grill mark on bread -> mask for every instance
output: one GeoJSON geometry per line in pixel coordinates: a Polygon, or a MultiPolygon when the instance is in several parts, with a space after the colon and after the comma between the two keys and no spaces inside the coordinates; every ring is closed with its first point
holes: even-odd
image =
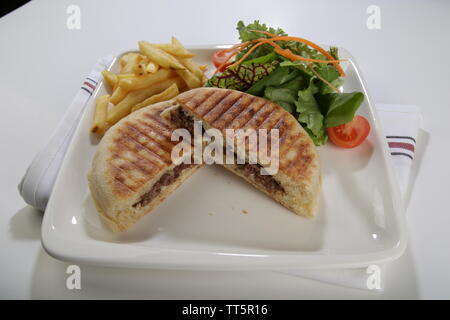
{"type": "Polygon", "coordinates": [[[218,103],[203,116],[204,120],[210,123],[214,122],[219,116],[223,114],[225,110],[229,109],[229,108],[240,100],[242,96],[242,94],[237,94],[232,92],[228,95],[218,103]]]}
{"type": "Polygon", "coordinates": [[[271,130],[275,124],[276,123],[271,123],[278,119],[277,118],[276,115],[278,111],[276,107],[274,105],[273,108],[270,113],[271,114],[267,115],[265,119],[258,125],[256,129],[258,130],[260,129],[264,129],[271,130]]]}
{"type": "Polygon", "coordinates": [[[281,136],[280,132],[280,128],[283,128],[285,123],[284,118],[280,117],[278,120],[270,129],[267,128],[268,133],[267,136],[267,142],[266,146],[268,154],[271,154],[272,150],[271,151],[272,145],[272,140],[271,142],[272,136],[272,130],[277,129],[279,130],[279,138],[278,136],[279,148],[280,146],[280,136],[281,136]]]}
{"type": "Polygon", "coordinates": [[[234,103],[225,110],[213,121],[211,123],[213,128],[221,129],[223,125],[224,124],[218,125],[216,124],[220,122],[221,121],[223,121],[224,117],[230,114],[232,111],[233,110],[237,108],[241,108],[242,102],[242,101],[245,96],[241,95],[234,103]]]}
{"type": "MultiPolygon", "coordinates": [[[[128,161],[133,164],[138,161],[143,160],[147,162],[149,166],[157,170],[163,167],[165,163],[164,161],[157,161],[153,155],[154,154],[140,144],[137,143],[133,140],[127,140],[128,143],[133,145],[133,147],[121,141],[119,143],[125,148],[121,154],[121,158],[128,161]],[[142,149],[151,157],[145,157],[139,153],[142,149]],[[131,152],[133,155],[133,157],[126,156],[127,152],[131,152]],[[138,159],[134,159],[134,157],[137,158],[138,159]]],[[[150,174],[153,173],[146,168],[145,166],[142,171],[145,174],[150,174]]]]}
{"type": "Polygon", "coordinates": [[[267,104],[269,103],[269,102],[263,99],[256,99],[255,97],[256,103],[257,104],[250,105],[250,108],[247,108],[243,110],[242,111],[228,126],[232,129],[237,129],[245,127],[245,126],[255,115],[262,108],[267,104]],[[240,121],[243,119],[245,122],[241,124],[240,121]],[[249,116],[249,118],[248,119],[245,117],[249,116]]]}
{"type": "Polygon", "coordinates": [[[161,117],[153,115],[154,114],[146,114],[147,118],[148,118],[152,120],[162,127],[166,130],[170,132],[173,130],[164,122],[164,121],[161,117]]]}
{"type": "Polygon", "coordinates": [[[116,189],[116,192],[122,195],[128,195],[134,193],[135,191],[128,186],[121,182],[118,178],[114,177],[113,179],[113,183],[112,187],[116,189]]]}
{"type": "Polygon", "coordinates": [[[200,116],[201,117],[205,116],[209,111],[213,109],[231,94],[230,92],[226,91],[217,91],[219,92],[215,92],[206,99],[200,104],[196,105],[194,110],[196,114],[200,116]]]}
{"type": "Polygon", "coordinates": [[[296,173],[299,174],[306,176],[308,173],[306,169],[312,161],[313,155],[309,152],[304,152],[309,150],[307,141],[302,140],[297,148],[296,146],[297,153],[295,158],[290,161],[288,165],[287,164],[288,171],[293,171],[294,168],[295,168],[296,173]],[[295,163],[296,167],[294,167],[295,163]]]}
{"type": "Polygon", "coordinates": [[[141,146],[146,149],[162,162],[165,163],[171,163],[170,158],[170,154],[164,150],[163,149],[162,155],[156,152],[162,150],[160,145],[154,143],[150,144],[149,143],[153,142],[152,140],[147,138],[143,135],[138,133],[138,137],[136,137],[136,134],[132,134],[137,132],[135,129],[127,126],[125,131],[124,134],[125,138],[131,139],[132,140],[137,144],[141,146]],[[140,141],[139,137],[144,138],[143,142],[140,141]]]}
{"type": "Polygon", "coordinates": [[[243,128],[254,128],[258,129],[259,125],[260,124],[267,118],[274,109],[274,107],[271,103],[267,102],[259,108],[257,112],[244,124],[243,128]]]}
{"type": "Polygon", "coordinates": [[[139,154],[139,150],[148,150],[140,144],[136,144],[133,140],[125,140],[134,144],[138,148],[133,148],[125,143],[122,139],[116,142],[124,147],[119,154],[118,152],[119,158],[126,161],[146,175],[151,175],[153,172],[147,168],[149,167],[153,168],[156,171],[160,169],[165,164],[161,163],[156,163],[153,159],[145,157],[139,154]],[[140,168],[140,166],[135,163],[140,160],[147,163],[148,167],[147,166],[140,168]],[[127,152],[131,152],[134,157],[127,156],[127,152]],[[134,159],[133,157],[138,158],[139,159],[134,159]]]}
{"type": "Polygon", "coordinates": [[[186,101],[185,100],[186,107],[187,105],[190,109],[195,110],[199,108],[199,107],[203,105],[203,103],[216,93],[216,92],[212,90],[211,92],[203,93],[203,95],[197,94],[199,95],[194,95],[190,100],[186,101]]]}
{"type": "Polygon", "coordinates": [[[292,127],[289,123],[289,121],[285,121],[285,124],[282,128],[281,126],[279,137],[280,147],[283,142],[290,130],[288,130],[292,127]]]}
{"type": "Polygon", "coordinates": [[[161,156],[149,148],[145,145],[135,139],[131,136],[127,134],[126,135],[126,136],[133,140],[136,144],[141,146],[146,150],[164,163],[169,165],[173,162],[170,160],[168,160],[168,159],[161,156]]]}
{"type": "MultiPolygon", "coordinates": [[[[309,174],[305,170],[313,159],[314,155],[310,152],[310,144],[302,132],[298,132],[292,139],[294,142],[290,148],[296,151],[295,157],[292,159],[287,161],[284,165],[288,173],[299,174],[305,176],[309,174]]],[[[288,147],[283,154],[287,154],[290,150],[288,147]]],[[[280,158],[284,155],[280,154],[280,158]]]]}
{"type": "Polygon", "coordinates": [[[232,106],[222,115],[212,123],[212,124],[214,128],[217,122],[217,128],[221,130],[225,129],[231,123],[240,115],[242,111],[246,109],[255,101],[256,97],[254,96],[243,95],[241,96],[245,98],[244,102],[239,102],[237,105],[236,103],[232,106]]]}
{"type": "Polygon", "coordinates": [[[143,121],[140,119],[135,121],[140,125],[144,127],[157,136],[159,136],[161,141],[166,141],[169,143],[173,143],[170,141],[171,135],[166,133],[166,134],[162,132],[157,128],[156,129],[153,125],[153,123],[143,121]]]}
{"type": "Polygon", "coordinates": [[[136,188],[134,187],[140,187],[138,186],[130,185],[124,182],[127,177],[126,178],[127,173],[121,168],[117,166],[112,163],[109,163],[110,167],[112,170],[112,174],[114,181],[115,181],[121,185],[121,187],[124,187],[132,191],[132,192],[136,192],[136,188]],[[119,174],[120,171],[123,175],[119,174]]]}
{"type": "Polygon", "coordinates": [[[169,137],[169,141],[170,139],[172,130],[164,124],[162,124],[154,119],[151,114],[148,114],[144,113],[144,116],[148,119],[154,121],[142,121],[144,122],[150,126],[154,126],[152,127],[157,129],[153,129],[160,133],[166,137],[169,137]]]}
{"type": "Polygon", "coordinates": [[[129,128],[134,131],[135,131],[137,135],[145,137],[146,139],[150,141],[162,150],[167,154],[171,154],[171,150],[173,146],[169,146],[162,144],[158,141],[150,136],[141,131],[137,128],[132,125],[129,125],[129,128]]]}

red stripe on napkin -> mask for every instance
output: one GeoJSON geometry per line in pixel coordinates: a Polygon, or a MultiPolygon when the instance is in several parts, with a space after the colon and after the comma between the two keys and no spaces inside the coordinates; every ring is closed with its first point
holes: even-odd
{"type": "Polygon", "coordinates": [[[401,142],[388,142],[389,147],[392,148],[400,148],[408,150],[412,152],[415,152],[415,148],[413,144],[401,142]]]}
{"type": "Polygon", "coordinates": [[[95,86],[90,83],[86,81],[83,83],[83,84],[91,88],[91,89],[95,89],[95,86]]]}

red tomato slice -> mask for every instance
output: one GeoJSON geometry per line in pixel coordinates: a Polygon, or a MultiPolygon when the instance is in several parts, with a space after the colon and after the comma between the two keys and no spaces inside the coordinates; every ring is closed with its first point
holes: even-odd
{"type": "Polygon", "coordinates": [[[356,115],[352,121],[348,123],[334,127],[327,128],[327,132],[330,139],[334,144],[340,147],[345,148],[353,148],[361,144],[367,137],[370,131],[370,125],[367,119],[360,115],[356,115]]]}
{"type": "MultiPolygon", "coordinates": [[[[231,51],[232,52],[225,51],[228,49],[225,49],[217,51],[213,54],[212,61],[216,68],[219,68],[228,58],[233,52],[231,51]]],[[[232,62],[228,63],[218,70],[221,72],[229,65],[232,64],[230,63],[232,62]]]]}

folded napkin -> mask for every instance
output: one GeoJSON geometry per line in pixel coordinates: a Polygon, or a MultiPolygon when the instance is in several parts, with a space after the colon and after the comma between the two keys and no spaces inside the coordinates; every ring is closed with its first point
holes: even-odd
{"type": "MultiPolygon", "coordinates": [[[[99,60],[90,74],[85,80],[55,131],[46,145],[36,156],[28,168],[19,185],[19,191],[25,202],[39,210],[45,211],[46,206],[63,159],[85,107],[101,78],[101,71],[108,68],[114,57],[109,56],[99,60]]],[[[401,191],[404,196],[408,186],[411,167],[413,162],[420,122],[420,109],[414,106],[381,104],[376,106],[391,152],[391,158],[401,191]]],[[[295,270],[283,271],[283,273],[349,287],[368,290],[367,281],[369,274],[366,268],[357,268],[353,269],[319,270],[295,270]]],[[[382,276],[384,271],[384,266],[379,266],[382,276]]],[[[381,281],[381,288],[374,288],[381,291],[383,286],[381,281]]]]}
{"type": "MultiPolygon", "coordinates": [[[[385,134],[391,155],[391,159],[393,167],[399,186],[403,201],[406,201],[406,194],[410,180],[411,169],[414,158],[419,131],[421,124],[421,117],[420,110],[417,106],[403,105],[377,104],[376,109],[385,134]]],[[[383,291],[386,265],[377,265],[380,281],[374,287],[373,283],[368,285],[369,277],[373,274],[374,270],[370,268],[337,269],[323,270],[295,270],[283,271],[282,273],[352,288],[367,290],[383,291]]]]}
{"type": "Polygon", "coordinates": [[[18,187],[19,191],[25,202],[39,210],[44,212],[58,173],[65,154],[88,101],[101,79],[101,71],[106,70],[113,60],[114,56],[108,56],[98,60],[88,77],[86,77],[82,85],[71,104],[46,145],[35,157],[28,168],[18,187]]]}

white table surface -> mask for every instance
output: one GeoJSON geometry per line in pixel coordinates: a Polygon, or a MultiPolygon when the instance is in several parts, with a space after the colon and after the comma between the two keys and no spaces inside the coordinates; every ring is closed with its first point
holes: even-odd
{"type": "Polygon", "coordinates": [[[266,1],[112,1],[48,0],[32,2],[0,19],[0,109],[0,140],[1,144],[0,173],[0,298],[185,298],[240,299],[362,298],[375,299],[400,298],[450,298],[450,151],[447,133],[450,125],[450,63],[448,56],[450,49],[450,1],[266,1]],[[419,153],[413,175],[415,179],[407,214],[411,239],[405,255],[389,265],[385,272],[386,288],[382,294],[339,287],[271,272],[209,272],[115,269],[81,265],[82,290],[67,290],[65,284],[67,263],[58,261],[46,254],[40,245],[40,229],[42,214],[27,206],[20,197],[16,187],[31,159],[50,135],[86,75],[100,56],[135,47],[138,40],[145,39],[156,42],[165,42],[174,34],[187,45],[237,42],[235,24],[240,18],[247,22],[258,19],[270,25],[283,27],[288,33],[305,37],[320,43],[329,43],[347,48],[356,58],[362,70],[374,101],[380,103],[418,104],[422,109],[424,130],[419,138],[419,153]],[[81,8],[81,30],[68,30],[66,26],[66,9],[72,3],[81,8]],[[381,30],[369,30],[366,26],[367,6],[377,4],[381,10],[381,30]]]}

